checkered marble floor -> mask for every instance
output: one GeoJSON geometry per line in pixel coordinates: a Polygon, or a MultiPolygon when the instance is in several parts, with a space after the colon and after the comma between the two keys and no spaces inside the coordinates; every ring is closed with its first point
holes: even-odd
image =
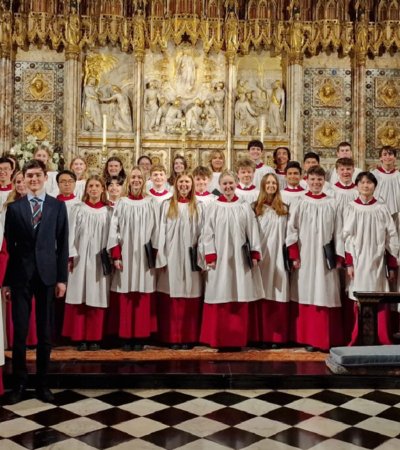
{"type": "Polygon", "coordinates": [[[27,399],[16,405],[0,407],[0,450],[30,449],[75,450],[103,449],[138,450],[162,449],[203,450],[243,449],[250,450],[354,450],[365,449],[400,450],[400,390],[373,390],[369,389],[339,390],[225,390],[63,390],[55,391],[55,405],[41,402],[28,393],[27,399]]]}

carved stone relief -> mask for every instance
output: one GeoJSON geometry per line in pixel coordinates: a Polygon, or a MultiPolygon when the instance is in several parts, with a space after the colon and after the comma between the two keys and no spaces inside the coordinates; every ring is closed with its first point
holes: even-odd
{"type": "Polygon", "coordinates": [[[400,107],[400,78],[377,77],[375,80],[375,106],[379,108],[396,108],[400,107]]]}
{"type": "Polygon", "coordinates": [[[396,119],[376,118],[376,126],[375,147],[378,148],[385,146],[397,147],[400,143],[400,119],[396,119]]]}
{"type": "Polygon", "coordinates": [[[23,139],[26,140],[27,136],[31,135],[36,136],[39,141],[48,140],[46,141],[54,142],[54,115],[51,113],[23,113],[23,139]]]}
{"type": "Polygon", "coordinates": [[[335,148],[343,139],[343,123],[341,119],[325,118],[314,118],[312,126],[313,127],[312,136],[312,147],[323,148],[335,148]]]}
{"type": "Polygon", "coordinates": [[[339,77],[326,77],[316,76],[313,81],[313,106],[318,107],[342,107],[344,102],[343,83],[343,78],[339,77]]]}
{"type": "Polygon", "coordinates": [[[24,72],[23,77],[24,77],[23,84],[23,99],[26,101],[54,101],[54,72],[49,70],[45,71],[29,70],[29,69],[24,72]]]}

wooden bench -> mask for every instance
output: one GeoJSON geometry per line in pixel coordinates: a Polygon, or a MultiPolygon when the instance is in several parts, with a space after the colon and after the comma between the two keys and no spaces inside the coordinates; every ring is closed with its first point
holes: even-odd
{"type": "Polygon", "coordinates": [[[354,292],[355,297],[356,297],[360,307],[358,316],[359,338],[359,345],[375,345],[379,344],[377,330],[377,314],[378,306],[382,304],[396,304],[400,303],[400,293],[394,292],[354,292]]]}

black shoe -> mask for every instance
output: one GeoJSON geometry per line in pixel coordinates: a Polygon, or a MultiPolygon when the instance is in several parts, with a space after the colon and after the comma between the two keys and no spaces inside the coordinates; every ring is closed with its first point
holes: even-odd
{"type": "Polygon", "coordinates": [[[90,344],[89,342],[88,349],[90,351],[96,351],[100,350],[100,346],[99,344],[95,342],[91,342],[90,344]]]}
{"type": "Polygon", "coordinates": [[[182,344],[181,349],[184,350],[190,350],[192,347],[192,345],[188,344],[182,344]]]}
{"type": "Polygon", "coordinates": [[[48,388],[44,387],[41,387],[36,389],[36,397],[43,402],[48,403],[53,403],[55,399],[53,394],[52,393],[48,388]]]}
{"type": "Polygon", "coordinates": [[[306,346],[305,348],[307,352],[315,352],[319,350],[315,347],[311,346],[306,346]]]}
{"type": "Polygon", "coordinates": [[[132,351],[132,346],[128,343],[124,343],[121,348],[121,350],[125,352],[129,352],[132,351]]]}
{"type": "Polygon", "coordinates": [[[77,346],[77,351],[86,351],[88,350],[87,343],[85,342],[80,342],[77,346]]]}
{"type": "Polygon", "coordinates": [[[134,344],[133,349],[135,351],[143,351],[144,347],[144,345],[142,344],[134,344]]]}
{"type": "Polygon", "coordinates": [[[182,347],[178,344],[173,344],[169,347],[173,350],[180,350],[181,348],[182,347]]]}
{"type": "Polygon", "coordinates": [[[25,386],[23,385],[19,385],[12,390],[6,393],[4,397],[3,404],[8,405],[13,405],[20,402],[23,398],[25,393],[25,386]]]}

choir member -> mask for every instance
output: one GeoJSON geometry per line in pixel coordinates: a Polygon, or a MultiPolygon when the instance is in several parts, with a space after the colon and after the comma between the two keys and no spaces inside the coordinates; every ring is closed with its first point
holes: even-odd
{"type": "Polygon", "coordinates": [[[248,155],[251,160],[256,164],[255,174],[253,182],[257,189],[259,189],[262,177],[266,174],[275,172],[273,168],[263,163],[263,159],[264,147],[262,142],[258,140],[253,140],[248,143],[247,150],[248,148],[248,155]]]}
{"type": "Polygon", "coordinates": [[[107,205],[104,182],[98,175],[92,175],[87,181],[82,203],[75,206],[76,210],[70,232],[70,272],[66,300],[63,330],[63,335],[78,343],[78,350],[98,350],[103,336],[104,323],[106,310],[109,304],[109,298],[110,276],[104,274],[103,267],[105,257],[104,253],[107,243],[111,211],[107,205]]]}
{"type": "Polygon", "coordinates": [[[338,181],[334,184],[332,186],[333,195],[337,201],[339,207],[342,209],[350,202],[354,200],[358,197],[358,192],[355,183],[353,183],[354,167],[354,161],[350,158],[340,158],[336,161],[335,168],[338,177],[338,181]]]}
{"type": "Polygon", "coordinates": [[[235,191],[235,195],[242,199],[251,204],[258,199],[259,191],[253,183],[256,168],[256,164],[250,159],[240,159],[237,164],[237,176],[239,181],[235,191]]]}
{"type": "Polygon", "coordinates": [[[167,181],[166,170],[163,165],[154,165],[150,171],[150,180],[152,187],[148,191],[149,195],[155,198],[157,202],[162,203],[163,201],[172,197],[172,193],[170,191],[167,187],[167,181]]]}
{"type": "Polygon", "coordinates": [[[264,298],[260,270],[257,265],[261,257],[260,241],[257,223],[254,213],[249,204],[235,195],[237,180],[236,175],[230,171],[224,171],[220,177],[220,190],[222,194],[216,201],[207,206],[205,213],[205,221],[201,239],[200,248],[204,255],[207,270],[206,274],[205,293],[200,342],[222,349],[229,348],[239,348],[245,346],[248,341],[248,327],[253,326],[249,322],[249,303],[264,298]]]}
{"type": "Polygon", "coordinates": [[[386,203],[390,212],[394,219],[396,215],[400,212],[400,173],[396,167],[396,149],[386,146],[385,146],[380,149],[379,156],[381,164],[374,170],[372,172],[377,179],[378,184],[374,194],[377,199],[386,203]]]}
{"type": "Polygon", "coordinates": [[[8,196],[12,190],[13,186],[11,181],[13,170],[13,163],[11,159],[4,157],[0,157],[0,211],[8,196]]]}
{"type": "Polygon", "coordinates": [[[137,161],[137,165],[142,169],[145,179],[146,183],[149,180],[150,176],[150,171],[152,167],[152,161],[149,156],[145,155],[143,155],[139,157],[137,161]]]}
{"type": "Polygon", "coordinates": [[[86,161],[80,157],[76,157],[71,160],[70,166],[70,170],[75,174],[76,178],[76,182],[75,186],[74,195],[80,200],[82,200],[83,195],[85,187],[87,176],[87,166],[86,161]]]}
{"type": "MultiPolygon", "coordinates": [[[[361,172],[356,179],[359,197],[347,205],[344,215],[343,236],[345,243],[346,256],[345,260],[350,281],[349,290],[349,298],[354,301],[352,305],[346,307],[346,312],[352,322],[352,332],[350,344],[356,344],[358,331],[358,317],[356,299],[353,292],[360,291],[378,291],[389,292],[389,281],[394,280],[397,266],[397,257],[399,250],[399,243],[396,228],[387,205],[377,200],[374,194],[379,183],[376,177],[371,172],[361,172]]],[[[381,344],[391,344],[391,339],[389,323],[390,311],[384,304],[378,311],[378,336],[381,344]]]]}
{"type": "Polygon", "coordinates": [[[116,156],[112,156],[110,157],[109,157],[104,167],[103,174],[103,179],[106,180],[111,177],[114,176],[119,176],[123,178],[125,181],[126,177],[126,174],[124,169],[123,164],[120,158],[116,156]]]}
{"type": "Polygon", "coordinates": [[[106,187],[108,200],[108,204],[112,209],[116,206],[120,199],[124,194],[124,183],[125,181],[123,177],[119,176],[110,176],[106,181],[106,187]]]}
{"type": "Polygon", "coordinates": [[[295,161],[289,161],[286,167],[286,186],[281,192],[282,200],[289,208],[293,208],[294,206],[301,198],[307,191],[300,185],[302,170],[299,162],[295,161]]]}
{"type": "Polygon", "coordinates": [[[342,344],[341,305],[338,274],[335,265],[335,252],[338,257],[344,258],[343,242],[341,238],[341,215],[337,213],[335,199],[326,195],[323,191],[325,180],[325,172],[319,165],[308,169],[307,181],[309,190],[290,213],[286,242],[294,270],[290,280],[291,284],[290,288],[292,336],[294,342],[307,345],[308,351],[317,348],[327,351],[330,347],[342,344]]]}
{"type": "Polygon", "coordinates": [[[45,164],[47,171],[47,179],[45,183],[45,192],[49,195],[55,197],[59,194],[58,188],[57,181],[56,182],[57,171],[50,170],[51,166],[51,162],[52,154],[51,150],[45,145],[39,145],[33,154],[33,159],[41,161],[45,164]]]}
{"type": "Polygon", "coordinates": [[[261,179],[260,193],[254,207],[259,229],[262,258],[259,264],[264,291],[264,299],[250,303],[250,341],[255,342],[281,344],[289,341],[290,336],[289,305],[289,282],[288,273],[285,269],[283,248],[285,244],[288,213],[288,208],[283,202],[279,190],[279,180],[275,174],[267,174],[261,179]]]}
{"type": "Polygon", "coordinates": [[[66,207],[69,218],[69,223],[71,227],[71,211],[75,205],[82,201],[74,194],[76,186],[77,179],[75,173],[69,170],[63,170],[57,174],[56,179],[58,186],[59,191],[59,195],[57,195],[57,199],[61,201],[65,202],[66,207]]]}
{"type": "Polygon", "coordinates": [[[149,260],[145,251],[152,251],[152,244],[156,244],[157,240],[159,208],[154,198],[145,194],[145,175],[140,167],[136,166],[132,170],[127,180],[128,186],[128,196],[121,198],[114,210],[111,222],[107,246],[111,253],[116,271],[112,277],[111,290],[112,302],[117,301],[119,314],[118,321],[118,336],[125,341],[122,348],[126,351],[143,349],[143,339],[150,337],[151,333],[156,332],[157,318],[154,312],[154,295],[156,288],[156,279],[154,267],[151,263],[152,254],[149,260]]]}
{"type": "Polygon", "coordinates": [[[225,169],[225,153],[221,150],[216,149],[211,151],[208,158],[208,164],[212,174],[211,183],[210,181],[209,191],[215,195],[220,195],[219,188],[219,178],[221,174],[225,169]]]}
{"type": "Polygon", "coordinates": [[[215,200],[216,198],[215,194],[210,193],[208,189],[212,178],[212,173],[210,169],[204,166],[198,166],[193,170],[192,174],[194,181],[195,190],[196,198],[199,203],[203,203],[207,204],[215,200]]]}
{"type": "MultiPolygon", "coordinates": [[[[337,147],[336,153],[337,159],[346,158],[353,159],[353,155],[352,151],[351,144],[347,142],[341,142],[337,147]]],[[[327,172],[327,180],[331,185],[335,185],[339,180],[339,176],[338,172],[337,167],[335,167],[327,172]]],[[[353,176],[352,181],[355,182],[356,177],[362,170],[358,168],[354,168],[353,176]]]]}
{"type": "Polygon", "coordinates": [[[275,172],[278,177],[280,189],[284,189],[286,186],[286,167],[291,159],[291,153],[288,147],[278,147],[274,150],[273,154],[273,158],[275,165],[275,172]]]}
{"type": "Polygon", "coordinates": [[[176,155],[175,155],[172,162],[171,167],[170,175],[167,181],[170,188],[172,190],[175,184],[176,177],[180,174],[188,170],[188,165],[186,160],[182,155],[178,154],[176,155]]]}
{"type": "Polygon", "coordinates": [[[187,348],[198,341],[202,310],[203,283],[201,273],[197,270],[195,258],[201,226],[203,204],[197,204],[192,176],[184,171],[176,177],[172,198],[163,202],[161,215],[157,260],[157,267],[160,268],[158,275],[157,290],[159,294],[157,309],[158,315],[159,338],[162,343],[168,344],[176,348],[187,348]]]}

